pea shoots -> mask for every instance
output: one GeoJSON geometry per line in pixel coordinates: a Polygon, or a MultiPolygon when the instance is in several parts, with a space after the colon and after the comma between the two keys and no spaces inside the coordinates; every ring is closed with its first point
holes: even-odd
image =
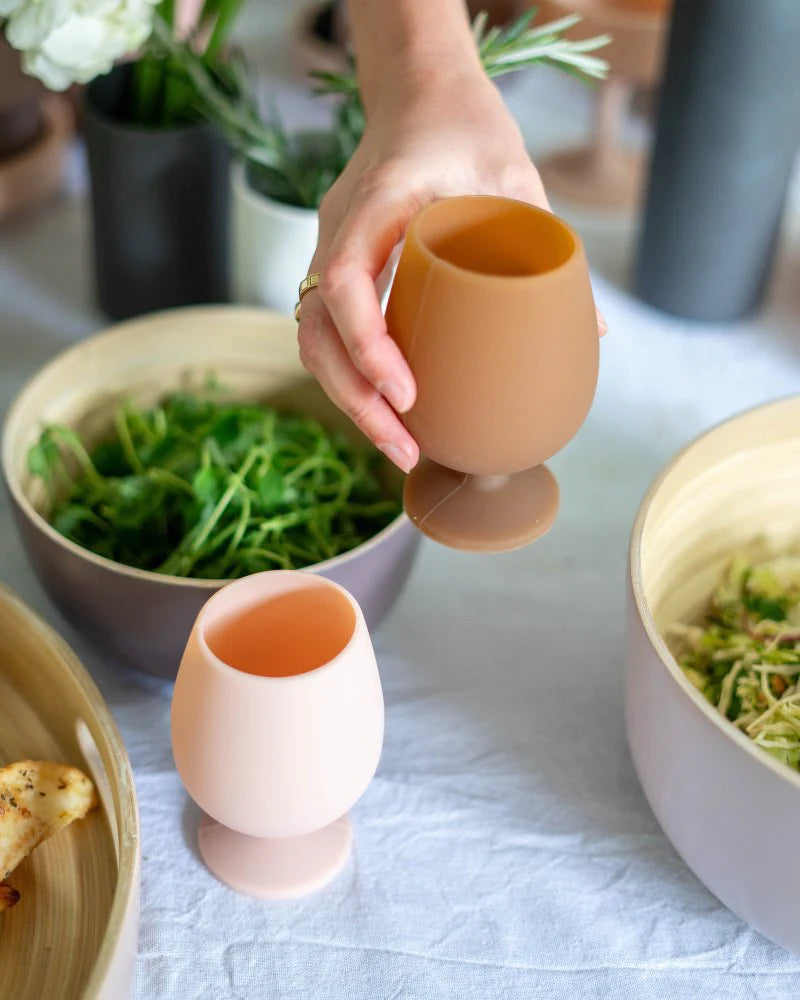
{"type": "Polygon", "coordinates": [[[751,564],[743,555],[734,559],[714,593],[700,625],[675,624],[669,630],[670,645],[687,677],[719,712],[769,754],[796,770],[800,770],[800,556],[783,555],[751,564]]]}
{"type": "Polygon", "coordinates": [[[89,551],[126,565],[163,574],[206,579],[232,579],[271,568],[297,569],[325,560],[354,548],[387,526],[401,512],[400,492],[381,477],[389,464],[375,449],[357,445],[308,416],[285,413],[257,404],[221,402],[209,396],[177,393],[150,409],[140,409],[127,400],[114,409],[114,435],[90,450],[75,431],[62,425],[48,425],[28,455],[29,472],[45,481],[51,500],[49,519],[55,530],[89,551]]]}

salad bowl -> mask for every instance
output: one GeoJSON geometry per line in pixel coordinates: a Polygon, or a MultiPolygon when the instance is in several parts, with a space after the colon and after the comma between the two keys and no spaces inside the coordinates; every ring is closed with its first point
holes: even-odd
{"type": "Polygon", "coordinates": [[[800,491],[800,396],[759,407],[721,424],[692,443],[667,466],[648,492],[635,521],[630,548],[626,685],[626,725],[631,752],[643,790],[666,835],[695,874],[730,909],[757,930],[789,950],[800,953],[800,871],[791,863],[800,817],[800,773],[756,745],[694,687],[670,651],[664,637],[673,624],[698,622],[731,557],[755,544],[775,556],[798,548],[800,529],[797,498],[800,491]]]}
{"type": "MultiPolygon", "coordinates": [[[[96,554],[61,535],[46,519],[49,500],[45,484],[30,472],[27,458],[45,426],[60,423],[75,431],[90,445],[105,439],[112,425],[112,413],[122,400],[129,399],[137,406],[150,407],[174,391],[201,391],[213,376],[231,400],[263,403],[314,418],[327,428],[364,440],[329,400],[298,360],[295,321],[266,310],[231,305],[170,310],[121,323],[68,349],[44,366],[21,391],[7,414],[2,436],[2,467],[21,541],[41,583],[68,619],[117,660],[160,677],[175,679],[186,639],[203,604],[229,580],[191,577],[139,569],[96,554]]],[[[329,578],[351,592],[361,607],[368,627],[373,630],[395,601],[411,569],[420,537],[403,513],[385,527],[353,549],[303,568],[329,578]]]]}

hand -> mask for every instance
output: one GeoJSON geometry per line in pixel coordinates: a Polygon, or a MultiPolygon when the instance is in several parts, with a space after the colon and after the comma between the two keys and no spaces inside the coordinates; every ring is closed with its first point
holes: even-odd
{"type": "MultiPolygon", "coordinates": [[[[298,335],[301,359],[329,396],[394,463],[407,472],[418,462],[419,448],[398,417],[413,405],[416,389],[412,373],[394,341],[388,336],[380,305],[378,283],[415,212],[435,199],[464,194],[492,194],[514,198],[550,209],[539,175],[531,161],[518,128],[493,84],[479,68],[442,78],[436,72],[415,74],[405,68],[400,86],[387,77],[368,112],[366,132],[350,163],[325,197],[321,206],[319,242],[308,272],[320,272],[320,286],[303,297],[298,335]]],[[[606,325],[598,315],[601,334],[606,325]]]]}

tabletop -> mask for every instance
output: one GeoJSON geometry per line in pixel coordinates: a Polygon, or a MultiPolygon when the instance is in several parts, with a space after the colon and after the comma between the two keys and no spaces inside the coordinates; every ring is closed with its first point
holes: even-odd
{"type": "MultiPolygon", "coordinates": [[[[215,882],[198,859],[193,838],[198,817],[173,768],[168,727],[170,688],[101,659],[60,617],[35,581],[13,529],[6,500],[0,500],[0,576],[57,627],[87,663],[118,721],[133,763],[142,819],[143,867],[142,907],[136,1000],[257,1000],[310,997],[320,1000],[599,998],[695,1000],[797,997],[800,961],[747,927],[719,903],[686,868],[660,830],[639,788],[625,743],[622,698],[626,545],[635,511],[650,480],[673,452],[701,430],[739,410],[800,389],[800,194],[795,184],[768,304],[758,316],[736,324],[701,326],[665,317],[637,303],[623,285],[634,232],[631,222],[564,211],[587,238],[598,303],[608,319],[596,404],[580,435],[550,464],[562,488],[562,511],[550,535],[525,550],[501,556],[466,555],[425,542],[407,588],[374,639],[386,701],[386,738],[378,774],[353,812],[355,851],[346,871],[325,890],[300,901],[271,903],[240,897],[215,882]]],[[[25,378],[55,353],[105,324],[93,304],[83,172],[78,150],[68,191],[34,216],[0,228],[0,410],[4,411],[25,378]]]]}

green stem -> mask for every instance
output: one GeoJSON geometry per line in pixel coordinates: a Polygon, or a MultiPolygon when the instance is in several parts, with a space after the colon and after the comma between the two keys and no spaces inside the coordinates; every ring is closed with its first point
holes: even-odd
{"type": "Polygon", "coordinates": [[[237,550],[244,536],[249,521],[252,505],[249,497],[246,493],[242,502],[242,510],[234,533],[227,548],[226,555],[230,556],[237,550]]]}
{"type": "Polygon", "coordinates": [[[154,126],[159,118],[159,109],[163,102],[163,87],[164,83],[163,60],[149,52],[145,52],[134,65],[132,87],[132,111],[131,116],[134,123],[143,126],[154,126]]]}
{"type": "Polygon", "coordinates": [[[130,467],[134,472],[141,475],[144,471],[144,467],[136,451],[129,428],[126,413],[124,407],[118,407],[114,413],[114,423],[124,453],[130,467]]]}
{"type": "Polygon", "coordinates": [[[223,494],[209,517],[191,544],[191,551],[197,552],[202,546],[236,493],[242,485],[245,477],[260,454],[260,447],[255,446],[250,449],[241,466],[233,476],[229,485],[223,494]]]}
{"type": "Polygon", "coordinates": [[[285,556],[259,547],[249,547],[244,549],[240,550],[240,557],[255,556],[273,562],[283,568],[288,569],[292,568],[291,563],[285,556]]]}
{"type": "Polygon", "coordinates": [[[213,31],[205,50],[204,57],[207,64],[212,64],[220,52],[232,27],[243,0],[224,0],[220,5],[213,31]]]}
{"type": "Polygon", "coordinates": [[[97,488],[105,489],[105,482],[103,478],[97,471],[90,456],[75,432],[63,425],[51,425],[50,430],[53,437],[59,439],[75,456],[88,480],[97,488]]]}
{"type": "Polygon", "coordinates": [[[152,480],[175,488],[189,496],[194,497],[195,493],[191,484],[181,477],[164,468],[151,468],[146,471],[146,475],[152,480]]]}
{"type": "Polygon", "coordinates": [[[174,27],[175,23],[175,0],[161,0],[156,9],[158,14],[164,22],[164,23],[170,27],[174,27]]]}

